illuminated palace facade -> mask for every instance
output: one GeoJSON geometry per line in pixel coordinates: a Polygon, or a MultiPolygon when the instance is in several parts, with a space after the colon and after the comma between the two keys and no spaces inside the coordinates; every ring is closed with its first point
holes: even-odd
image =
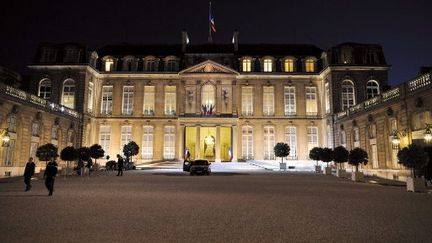
{"type": "Polygon", "coordinates": [[[34,63],[28,67],[32,70],[31,92],[83,114],[83,129],[82,144],[89,145],[99,143],[112,158],[121,151],[122,146],[130,141],[136,141],[140,147],[139,161],[152,161],[182,159],[187,149],[192,158],[204,158],[214,161],[275,160],[273,149],[276,142],[287,142],[291,148],[289,159],[307,160],[310,148],[317,146],[333,146],[333,114],[380,94],[387,83],[388,68],[381,47],[377,45],[343,44],[325,51],[311,45],[259,44],[239,44],[236,32],[233,44],[212,44],[194,45],[188,44],[187,34],[183,32],[183,43],[178,45],[110,45],[90,52],[78,45],[68,44],[57,45],[41,44],[34,63]]]}

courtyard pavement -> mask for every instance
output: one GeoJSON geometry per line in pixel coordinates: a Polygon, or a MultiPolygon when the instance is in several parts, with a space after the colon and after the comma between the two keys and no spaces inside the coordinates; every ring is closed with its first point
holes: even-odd
{"type": "Polygon", "coordinates": [[[125,172],[123,178],[109,172],[94,173],[90,178],[73,176],[66,179],[62,177],[57,178],[54,195],[49,198],[41,180],[33,180],[33,189],[25,193],[22,178],[0,179],[0,242],[431,242],[430,233],[432,222],[432,193],[407,193],[404,187],[385,186],[365,183],[355,183],[345,179],[309,173],[277,172],[262,170],[217,170],[210,176],[190,176],[178,169],[149,169],[125,172]]]}

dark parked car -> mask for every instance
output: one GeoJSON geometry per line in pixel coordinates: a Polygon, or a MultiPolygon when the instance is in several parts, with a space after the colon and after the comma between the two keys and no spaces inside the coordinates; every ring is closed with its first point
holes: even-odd
{"type": "Polygon", "coordinates": [[[208,160],[200,159],[199,160],[195,160],[190,162],[190,166],[189,169],[190,175],[201,174],[210,175],[211,172],[210,163],[208,160]]]}
{"type": "Polygon", "coordinates": [[[192,160],[185,160],[183,164],[183,171],[188,172],[190,171],[191,161],[192,160]]]}

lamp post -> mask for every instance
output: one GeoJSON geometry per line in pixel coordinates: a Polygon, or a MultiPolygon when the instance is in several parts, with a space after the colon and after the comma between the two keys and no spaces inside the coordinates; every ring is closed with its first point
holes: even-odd
{"type": "Polygon", "coordinates": [[[0,137],[2,141],[2,146],[4,147],[8,147],[9,145],[10,137],[8,133],[7,129],[0,129],[0,137]]]}

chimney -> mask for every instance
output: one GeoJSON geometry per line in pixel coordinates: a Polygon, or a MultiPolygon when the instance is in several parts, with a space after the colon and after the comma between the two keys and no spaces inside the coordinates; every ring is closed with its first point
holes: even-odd
{"type": "Polygon", "coordinates": [[[189,43],[189,38],[187,33],[184,29],[181,33],[182,37],[182,52],[185,52],[186,50],[186,48],[189,43]]]}
{"type": "Polygon", "coordinates": [[[236,30],[234,30],[232,41],[232,42],[234,46],[234,51],[236,52],[238,51],[239,37],[239,32],[236,28],[236,30]]]}

